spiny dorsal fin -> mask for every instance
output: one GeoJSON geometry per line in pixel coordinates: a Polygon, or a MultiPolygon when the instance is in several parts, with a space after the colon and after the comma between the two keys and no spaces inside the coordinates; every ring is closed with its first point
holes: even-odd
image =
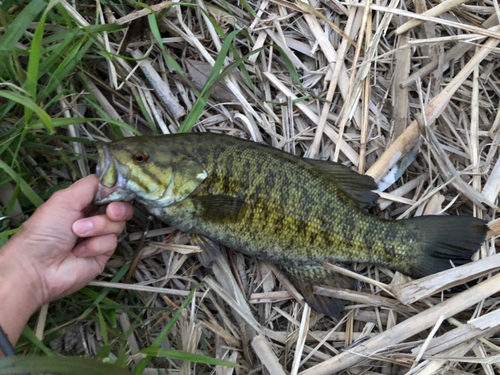
{"type": "Polygon", "coordinates": [[[288,268],[280,267],[281,271],[283,272],[302,295],[310,307],[316,311],[331,317],[337,318],[348,303],[347,301],[319,295],[314,293],[314,285],[318,286],[322,285],[346,289],[355,289],[356,285],[356,281],[338,273],[326,269],[322,267],[294,268],[288,268]]]}
{"type": "Polygon", "coordinates": [[[378,190],[378,186],[372,177],[367,175],[362,175],[339,163],[328,161],[309,159],[305,159],[310,163],[316,167],[327,173],[342,190],[345,193],[358,203],[361,208],[366,208],[366,209],[378,206],[376,202],[380,196],[372,190],[378,190]]]}

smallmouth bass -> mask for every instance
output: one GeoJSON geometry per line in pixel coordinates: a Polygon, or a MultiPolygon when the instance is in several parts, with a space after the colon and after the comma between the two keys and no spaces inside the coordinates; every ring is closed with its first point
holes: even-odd
{"type": "Polygon", "coordinates": [[[219,244],[275,264],[286,274],[314,310],[330,316],[338,316],[347,302],[313,294],[313,285],[327,285],[353,289],[353,280],[326,270],[322,266],[322,262],[341,263],[359,262],[382,266],[418,278],[450,268],[469,262],[472,254],[479,249],[486,236],[487,228],[485,221],[465,216],[427,216],[401,220],[386,220],[370,214],[366,209],[377,205],[376,183],[371,177],[359,174],[338,163],[301,158],[262,144],[228,136],[209,133],[189,133],[183,134],[126,138],[112,143],[101,143],[97,145],[99,157],[97,172],[101,178],[96,203],[102,204],[116,201],[134,199],[143,204],[149,212],[163,221],[189,234],[193,242],[204,250],[199,260],[208,267],[217,255],[219,244]]]}

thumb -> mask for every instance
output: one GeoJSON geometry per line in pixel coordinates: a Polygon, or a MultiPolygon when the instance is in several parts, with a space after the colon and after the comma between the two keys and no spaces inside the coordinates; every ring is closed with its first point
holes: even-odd
{"type": "Polygon", "coordinates": [[[97,192],[99,183],[98,175],[94,174],[81,179],[69,187],[58,192],[53,195],[50,200],[52,200],[60,206],[72,211],[81,211],[93,202],[92,201],[97,192]]]}

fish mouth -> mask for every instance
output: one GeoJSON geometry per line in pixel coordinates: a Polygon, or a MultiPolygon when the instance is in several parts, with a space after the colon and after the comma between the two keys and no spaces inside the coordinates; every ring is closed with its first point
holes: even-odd
{"type": "Polygon", "coordinates": [[[97,144],[98,156],[98,161],[96,171],[99,177],[99,184],[98,191],[94,199],[94,204],[104,204],[116,201],[127,200],[133,198],[127,188],[127,183],[128,167],[120,163],[114,158],[106,145],[102,143],[97,144]]]}

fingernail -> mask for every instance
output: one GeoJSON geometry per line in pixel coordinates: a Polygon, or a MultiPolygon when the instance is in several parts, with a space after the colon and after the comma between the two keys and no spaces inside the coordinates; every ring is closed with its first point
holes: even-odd
{"type": "Polygon", "coordinates": [[[124,216],[126,210],[123,204],[117,203],[118,204],[113,204],[111,208],[114,215],[118,218],[120,218],[124,216]]]}
{"type": "Polygon", "coordinates": [[[88,233],[93,228],[93,224],[91,220],[82,220],[76,221],[73,225],[73,231],[78,235],[84,235],[88,233]]]}

